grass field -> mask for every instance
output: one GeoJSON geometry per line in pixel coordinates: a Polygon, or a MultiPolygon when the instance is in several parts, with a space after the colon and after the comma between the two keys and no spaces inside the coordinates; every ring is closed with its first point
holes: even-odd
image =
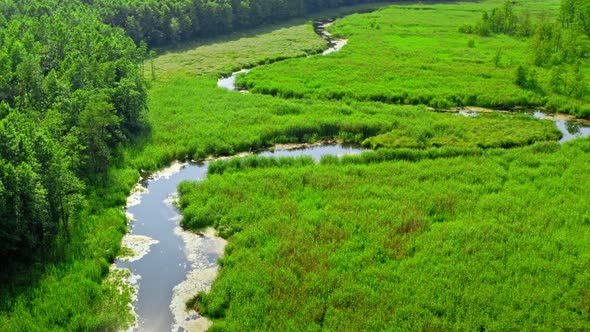
{"type": "MultiPolygon", "coordinates": [[[[485,2],[426,5],[404,5],[387,7],[370,14],[352,15],[337,21],[329,30],[335,35],[348,38],[349,42],[342,51],[325,57],[320,56],[291,60],[254,69],[250,73],[238,77],[238,85],[255,93],[269,94],[289,98],[302,98],[371,100],[400,104],[425,104],[442,109],[452,106],[479,106],[493,108],[507,109],[517,106],[546,106],[553,110],[568,112],[580,116],[590,116],[590,97],[586,96],[578,100],[552,93],[550,86],[550,68],[535,67],[539,84],[538,89],[524,89],[514,84],[516,68],[520,65],[528,66],[531,61],[530,43],[528,39],[497,34],[487,37],[458,32],[459,25],[475,23],[480,19],[482,12],[501,5],[502,1],[483,1],[485,2]]],[[[553,19],[558,14],[559,0],[543,1],[517,1],[516,12],[530,12],[534,22],[544,19],[553,19]]],[[[583,59],[585,75],[590,75],[590,66],[587,61],[583,59]]]]}
{"type": "Polygon", "coordinates": [[[321,164],[292,167],[226,169],[222,175],[209,175],[205,182],[180,184],[185,227],[212,225],[230,238],[220,275],[209,294],[199,294],[193,304],[202,312],[216,319],[212,331],[259,330],[287,331],[437,330],[585,330],[589,328],[590,244],[590,216],[587,203],[590,191],[586,184],[590,179],[590,140],[585,139],[561,147],[556,143],[539,143],[531,147],[512,150],[491,150],[478,155],[408,161],[379,161],[372,154],[346,157],[341,161],[325,157],[321,164]]]}
{"type": "MultiPolygon", "coordinates": [[[[231,35],[220,40],[205,41],[193,48],[187,45],[176,50],[170,50],[154,60],[155,80],[151,82],[149,122],[152,126],[151,136],[127,151],[127,161],[136,169],[156,169],[175,159],[201,159],[209,155],[226,155],[270,146],[274,143],[312,141],[324,138],[336,138],[373,147],[411,147],[448,146],[515,147],[529,144],[541,140],[557,140],[558,134],[549,122],[529,121],[524,117],[484,116],[472,119],[446,114],[429,114],[424,106],[396,106],[376,101],[365,101],[347,98],[332,101],[315,94],[322,90],[323,79],[337,72],[351,70],[341,79],[351,91],[367,91],[381,83],[367,84],[363,70],[369,66],[351,69],[348,54],[356,47],[370,48],[380,44],[378,40],[368,39],[364,42],[352,40],[343,50],[329,56],[301,57],[325,46],[325,42],[312,31],[311,23],[300,20],[283,25],[277,30],[265,30],[231,35]],[[314,82],[313,94],[304,100],[279,98],[254,93],[245,95],[216,88],[216,79],[235,70],[285,58],[295,58],[256,68],[246,78],[269,77],[287,87],[293,79],[314,82]],[[291,73],[281,77],[272,77],[271,71],[280,68],[291,73]],[[304,70],[312,63],[322,63],[317,72],[304,70]]],[[[371,14],[352,15],[337,22],[336,28],[353,19],[361,20],[381,14],[382,10],[371,14]]],[[[477,4],[456,4],[468,13],[479,8],[477,4]]],[[[432,93],[446,88],[432,85],[432,93]]],[[[413,14],[428,11],[401,9],[413,14]]],[[[492,8],[492,4],[485,2],[482,8],[492,8]]],[[[322,15],[329,17],[340,14],[333,12],[322,15]]],[[[150,76],[150,66],[146,64],[146,75],[150,76]]],[[[391,62],[381,58],[386,66],[391,62]]]]}
{"type": "Polygon", "coordinates": [[[551,122],[532,119],[528,116],[510,115],[486,115],[475,118],[467,118],[455,115],[429,112],[424,106],[398,106],[372,102],[355,102],[308,100],[303,101],[282,99],[269,96],[231,92],[217,88],[215,76],[203,76],[198,79],[182,74],[168,78],[165,84],[155,84],[150,93],[150,121],[153,125],[150,140],[138,150],[133,151],[134,168],[155,169],[175,159],[202,159],[209,155],[226,155],[268,147],[275,143],[308,142],[328,138],[335,138],[359,144],[366,140],[366,145],[393,147],[464,146],[501,147],[512,147],[525,145],[542,140],[558,140],[559,133],[551,122]],[[381,134],[386,136],[369,138],[381,134]],[[396,139],[389,139],[394,134],[396,139]]]}
{"type": "MultiPolygon", "coordinates": [[[[536,121],[525,115],[486,114],[473,118],[429,112],[425,106],[394,106],[390,103],[423,104],[443,108],[456,104],[502,107],[544,105],[550,97],[513,85],[514,68],[526,60],[527,41],[505,36],[479,37],[457,33],[457,24],[477,21],[483,9],[493,9],[500,1],[438,5],[394,6],[370,14],[352,15],[336,22],[332,32],[350,39],[344,50],[330,55],[287,60],[254,69],[238,80],[253,93],[244,95],[214,89],[214,78],[202,77],[203,91],[211,97],[206,107],[217,120],[207,120],[206,124],[225,123],[218,128],[194,130],[176,148],[189,149],[187,155],[203,155],[197,148],[220,132],[233,153],[259,145],[238,146],[236,142],[260,142],[261,146],[283,141],[306,141],[321,138],[342,138],[380,150],[353,157],[325,157],[319,165],[311,165],[309,160],[293,161],[291,167],[256,157],[213,163],[207,180],[199,183],[185,183],[180,186],[183,226],[193,230],[212,224],[229,242],[220,275],[210,294],[199,293],[189,305],[215,320],[211,331],[256,330],[298,331],[337,330],[585,330],[589,328],[590,234],[587,211],[590,149],[588,138],[561,146],[554,142],[533,142],[558,138],[552,123],[536,121]],[[229,116],[245,120],[258,113],[257,119],[240,123],[232,136],[223,132],[236,123],[229,116]],[[498,67],[491,60],[502,49],[498,67]],[[474,38],[475,48],[468,47],[469,38],[474,38]],[[532,145],[508,150],[494,149],[532,145]]],[[[519,2],[535,15],[555,15],[559,1],[519,2]]],[[[155,93],[164,116],[157,122],[173,124],[166,90],[155,93]]],[[[153,136],[161,148],[176,141],[173,128],[153,136]]],[[[177,85],[195,92],[189,78],[179,78],[177,85]]],[[[584,99],[568,110],[583,111],[584,99]]],[[[213,147],[203,153],[220,153],[213,147]]]]}

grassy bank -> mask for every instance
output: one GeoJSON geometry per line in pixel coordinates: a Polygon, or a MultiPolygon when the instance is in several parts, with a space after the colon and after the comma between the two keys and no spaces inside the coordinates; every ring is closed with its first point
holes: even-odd
{"type": "Polygon", "coordinates": [[[199,294],[193,303],[197,309],[215,319],[212,331],[255,330],[297,331],[304,330],[522,330],[588,329],[590,302],[587,290],[590,283],[590,233],[587,203],[590,192],[584,184],[589,181],[590,141],[585,139],[561,147],[555,143],[544,143],[517,150],[494,150],[480,155],[415,161],[387,161],[367,164],[368,157],[352,156],[339,163],[328,157],[319,165],[300,164],[290,167],[229,169],[222,175],[209,175],[205,182],[183,183],[180,188],[185,226],[213,225],[230,237],[220,275],[210,294],[199,294]]]}
{"type": "MultiPolygon", "coordinates": [[[[249,73],[238,77],[238,85],[253,92],[289,98],[349,99],[402,104],[424,104],[443,109],[451,106],[472,105],[493,108],[507,109],[517,106],[545,106],[555,111],[563,111],[582,117],[590,116],[590,100],[587,93],[578,97],[571,97],[554,92],[551,79],[553,68],[531,66],[533,52],[530,38],[495,34],[484,36],[459,32],[459,26],[479,22],[483,13],[501,5],[502,1],[483,1],[485,2],[424,5],[407,5],[391,6],[366,15],[352,15],[337,21],[329,30],[335,35],[350,39],[343,50],[330,56],[295,59],[255,69],[249,73]],[[519,66],[524,66],[535,72],[535,87],[523,88],[515,83],[515,72],[519,66]]],[[[560,0],[543,1],[518,1],[514,10],[520,15],[528,14],[532,23],[555,20],[558,14],[560,0]]],[[[587,59],[581,59],[581,69],[585,76],[590,75],[590,68],[587,59]]],[[[563,69],[573,65],[562,65],[563,69]]]]}
{"type": "Polygon", "coordinates": [[[559,139],[559,133],[551,122],[537,120],[521,115],[485,115],[475,118],[467,118],[455,115],[429,112],[424,106],[398,106],[372,102],[351,102],[312,100],[298,101],[253,94],[242,94],[217,88],[215,76],[192,77],[181,74],[169,78],[165,84],[155,84],[150,93],[150,121],[153,125],[150,139],[146,144],[131,152],[129,159],[133,159],[134,167],[152,169],[163,165],[174,159],[202,159],[209,155],[226,155],[268,147],[274,143],[308,142],[326,138],[335,138],[359,144],[364,141],[368,146],[379,147],[478,146],[487,147],[509,147],[527,145],[535,141],[559,139]]]}
{"type": "Polygon", "coordinates": [[[95,189],[90,192],[82,210],[71,220],[71,239],[57,246],[59,252],[54,253],[55,261],[24,266],[18,270],[8,271],[2,276],[3,284],[0,291],[0,330],[5,331],[113,331],[134,321],[129,309],[132,294],[132,290],[124,284],[119,276],[113,275],[109,278],[109,270],[111,263],[119,253],[122,236],[127,229],[127,220],[120,207],[125,204],[125,199],[129,189],[137,179],[137,171],[128,171],[113,175],[111,188],[95,189]]]}

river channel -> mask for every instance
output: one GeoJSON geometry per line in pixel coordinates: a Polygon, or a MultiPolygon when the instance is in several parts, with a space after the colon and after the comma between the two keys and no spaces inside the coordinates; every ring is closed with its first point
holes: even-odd
{"type": "MultiPolygon", "coordinates": [[[[580,137],[586,137],[590,136],[590,123],[586,122],[582,122],[574,117],[568,115],[556,113],[557,114],[549,114],[539,111],[533,111],[530,115],[538,119],[553,121],[556,126],[562,134],[561,143],[580,137]]],[[[348,40],[332,38],[332,36],[326,29],[335,22],[335,19],[325,21],[318,21],[314,22],[314,31],[327,42],[328,48],[322,52],[322,55],[327,55],[340,50],[347,44],[348,40]]],[[[218,87],[232,91],[236,91],[236,79],[238,74],[248,73],[251,69],[243,69],[234,72],[229,76],[220,78],[217,83],[218,87]]],[[[480,111],[474,111],[467,109],[465,110],[456,110],[457,114],[470,117],[479,115],[480,111]]],[[[495,111],[476,108],[485,112],[497,112],[495,111]]],[[[246,90],[239,90],[243,93],[249,92],[246,90]]],[[[508,113],[507,111],[498,111],[508,113]]]]}
{"type": "MultiPolygon", "coordinates": [[[[317,34],[325,40],[327,44],[327,48],[320,54],[327,55],[336,52],[340,50],[347,44],[348,40],[344,39],[333,38],[331,34],[326,29],[334,23],[335,19],[325,21],[315,21],[313,25],[315,33],[317,34]]],[[[245,68],[238,71],[233,72],[230,76],[220,78],[217,83],[217,86],[231,91],[237,90],[235,84],[237,75],[243,73],[247,73],[251,70],[245,68]]],[[[243,93],[247,92],[246,90],[242,90],[243,93]]]]}
{"type": "MultiPolygon", "coordinates": [[[[177,193],[177,185],[184,180],[200,180],[206,178],[208,162],[203,163],[175,163],[169,168],[141,180],[136,187],[128,202],[127,212],[131,220],[130,231],[122,242],[124,246],[133,249],[135,255],[117,260],[116,267],[127,269],[131,272],[137,292],[132,305],[137,318],[137,324],[129,330],[134,331],[178,331],[207,329],[209,322],[194,312],[186,312],[184,303],[201,290],[208,290],[216,275],[217,269],[217,260],[223,253],[225,241],[215,235],[213,230],[209,229],[199,234],[183,231],[179,226],[180,214],[174,203],[177,193]]],[[[317,145],[293,149],[277,149],[260,153],[261,156],[295,156],[308,155],[318,162],[323,155],[340,155],[360,153],[362,149],[338,145],[317,145]]]]}

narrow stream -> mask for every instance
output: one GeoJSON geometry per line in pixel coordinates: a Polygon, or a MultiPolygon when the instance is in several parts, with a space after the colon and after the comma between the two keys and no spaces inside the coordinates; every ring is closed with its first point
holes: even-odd
{"type": "MultiPolygon", "coordinates": [[[[326,29],[336,21],[334,19],[327,21],[317,21],[313,24],[315,32],[327,42],[328,48],[322,52],[322,55],[327,55],[336,52],[340,50],[347,44],[348,40],[346,39],[333,39],[331,35],[326,29]]],[[[246,73],[250,71],[250,69],[241,69],[241,70],[234,72],[229,76],[220,78],[217,83],[217,86],[235,92],[236,88],[235,84],[237,75],[241,73],[246,73]]],[[[243,93],[247,92],[246,90],[242,90],[243,93]]]]}
{"type": "Polygon", "coordinates": [[[241,73],[246,73],[250,71],[249,69],[243,69],[238,71],[234,72],[229,76],[228,77],[220,78],[217,83],[217,86],[231,91],[235,91],[237,89],[236,88],[235,84],[237,75],[241,73]]]}
{"type": "MultiPolygon", "coordinates": [[[[563,135],[559,142],[563,143],[579,137],[586,137],[590,136],[590,124],[585,122],[575,121],[578,120],[574,117],[562,114],[548,114],[538,111],[534,111],[531,115],[538,119],[554,121],[553,122],[563,135]]],[[[327,28],[335,22],[335,18],[327,21],[316,21],[313,23],[314,31],[327,42],[328,48],[321,53],[325,55],[341,50],[347,43],[348,39],[333,39],[327,28]]],[[[237,90],[235,84],[237,75],[241,73],[248,73],[251,69],[242,69],[233,73],[229,76],[220,78],[217,83],[218,87],[233,91],[237,90]]],[[[468,117],[475,117],[479,116],[480,112],[467,109],[454,111],[458,114],[468,117]]],[[[496,112],[492,110],[485,110],[485,112],[496,112]]],[[[247,89],[239,92],[247,93],[247,89]]]]}
{"type": "MultiPolygon", "coordinates": [[[[215,236],[213,229],[208,229],[200,234],[184,231],[179,226],[180,214],[174,204],[177,193],[176,187],[181,181],[205,179],[209,162],[177,164],[140,181],[128,201],[127,213],[133,220],[130,224],[130,233],[123,239],[123,245],[132,249],[136,255],[116,260],[116,267],[130,270],[137,290],[132,306],[137,316],[137,325],[129,330],[134,331],[193,331],[206,329],[210,322],[195,312],[185,312],[185,302],[199,291],[209,289],[217,273],[217,260],[223,254],[225,240],[215,236]]],[[[295,156],[308,155],[319,161],[323,155],[339,155],[360,153],[362,149],[337,145],[318,145],[303,148],[283,150],[277,149],[260,153],[263,156],[295,156]]]]}
{"type": "Polygon", "coordinates": [[[328,43],[328,48],[322,52],[322,55],[327,55],[331,53],[336,52],[340,50],[348,43],[348,39],[334,39],[331,34],[327,30],[328,27],[335,23],[335,19],[327,21],[318,21],[314,22],[314,31],[324,39],[328,43]]]}

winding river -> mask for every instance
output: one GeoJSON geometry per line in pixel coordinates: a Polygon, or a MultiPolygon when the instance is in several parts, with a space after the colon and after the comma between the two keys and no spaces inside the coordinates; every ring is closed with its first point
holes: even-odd
{"type": "MultiPolygon", "coordinates": [[[[115,263],[116,268],[129,270],[131,274],[127,280],[137,289],[132,305],[137,322],[129,331],[194,331],[207,329],[211,322],[194,311],[186,311],[184,303],[199,291],[209,289],[217,274],[218,269],[217,260],[224,253],[225,240],[215,236],[214,230],[209,228],[198,234],[182,230],[179,224],[181,216],[175,205],[177,197],[177,185],[184,180],[201,180],[207,176],[208,161],[202,163],[176,163],[168,168],[140,180],[129,199],[126,210],[130,220],[130,231],[123,240],[123,246],[133,251],[128,256],[118,259],[115,263]]],[[[338,145],[314,145],[298,148],[278,146],[276,150],[259,153],[263,156],[293,156],[310,155],[317,161],[324,155],[339,155],[359,153],[362,149],[338,145]]],[[[590,125],[577,123],[570,118],[550,116],[536,111],[533,116],[540,119],[548,119],[553,121],[563,134],[562,142],[578,137],[590,135],[590,125]]],[[[333,21],[326,22],[314,22],[314,30],[328,42],[328,48],[321,54],[326,55],[342,49],[347,43],[347,39],[332,39],[326,29],[333,21]]],[[[236,74],[247,73],[250,69],[242,69],[227,77],[219,79],[218,86],[230,90],[235,90],[236,74]]],[[[467,116],[477,116],[478,112],[461,111],[457,113],[467,116]]]]}
{"type": "MultiPolygon", "coordinates": [[[[168,168],[140,180],[133,190],[127,202],[126,211],[130,221],[128,234],[124,237],[122,245],[132,251],[116,261],[114,268],[130,271],[127,281],[136,291],[131,307],[136,317],[136,324],[129,331],[191,331],[206,330],[211,322],[193,311],[187,312],[185,308],[185,302],[200,291],[209,289],[216,276],[218,267],[217,260],[224,253],[225,240],[215,236],[214,230],[209,228],[198,234],[183,230],[179,225],[181,216],[175,204],[177,197],[176,185],[185,180],[200,180],[206,178],[208,163],[175,163],[168,168]]],[[[317,161],[324,155],[338,155],[359,153],[362,149],[338,145],[310,145],[298,148],[291,146],[279,146],[271,151],[261,152],[261,156],[294,156],[309,155],[317,161]]],[[[314,23],[314,31],[326,40],[328,48],[321,54],[325,55],[338,51],[346,44],[347,40],[341,39],[332,39],[326,29],[334,20],[314,23]]],[[[250,69],[243,69],[218,80],[218,86],[230,90],[235,90],[236,75],[240,73],[247,73],[250,69]]]]}
{"type": "MultiPolygon", "coordinates": [[[[539,111],[535,111],[529,114],[538,119],[553,121],[562,134],[561,143],[580,137],[586,137],[590,136],[590,122],[583,122],[575,117],[559,113],[549,114],[539,111]]],[[[348,39],[335,39],[326,29],[334,23],[335,19],[325,21],[318,21],[314,22],[314,31],[319,35],[327,42],[328,48],[322,52],[322,55],[327,55],[340,50],[347,44],[348,39]]],[[[217,83],[218,87],[232,91],[236,91],[236,78],[238,74],[248,73],[251,69],[243,69],[233,72],[230,76],[220,78],[217,83]]],[[[474,117],[479,115],[480,111],[486,112],[497,112],[493,110],[486,110],[477,108],[479,111],[474,111],[470,109],[460,110],[453,110],[458,114],[469,117],[474,117]]],[[[249,92],[246,90],[239,90],[243,93],[249,92]]],[[[497,111],[500,112],[509,112],[505,111],[497,111]]]]}
{"type": "MultiPolygon", "coordinates": [[[[185,311],[185,302],[201,290],[208,290],[216,276],[218,259],[223,253],[226,240],[216,237],[213,229],[208,229],[198,234],[182,230],[179,226],[181,216],[174,203],[177,193],[176,187],[181,181],[205,179],[209,162],[202,163],[176,163],[164,170],[141,180],[134,189],[133,193],[128,200],[127,212],[131,220],[130,231],[123,240],[123,245],[133,250],[134,254],[117,260],[116,264],[118,268],[128,269],[137,292],[132,305],[137,318],[137,323],[130,331],[166,331],[205,330],[209,325],[209,321],[196,313],[185,311]]],[[[272,151],[266,151],[258,154],[262,156],[295,156],[308,155],[318,162],[323,155],[339,155],[360,153],[362,149],[338,145],[313,145],[301,148],[287,149],[278,148],[272,151]]]]}
{"type": "MultiPolygon", "coordinates": [[[[225,240],[215,236],[214,230],[210,228],[198,234],[182,230],[179,224],[181,216],[174,203],[177,197],[177,185],[184,180],[203,180],[207,174],[208,162],[198,163],[176,163],[168,168],[140,180],[129,197],[126,211],[130,219],[130,231],[123,240],[123,246],[131,249],[134,253],[115,262],[117,268],[126,269],[131,272],[129,280],[137,290],[132,305],[138,323],[129,331],[205,331],[210,325],[210,321],[193,311],[186,311],[185,302],[200,291],[210,289],[218,270],[217,260],[224,252],[225,240]]],[[[323,155],[340,155],[361,153],[362,149],[338,145],[313,145],[300,148],[293,146],[279,146],[273,150],[260,153],[261,156],[295,156],[308,155],[319,161],[323,155]]],[[[578,124],[566,119],[551,118],[563,134],[562,142],[581,136],[590,136],[590,126],[578,124]]],[[[543,113],[537,112],[533,115],[538,118],[550,117],[543,113]]],[[[474,114],[463,114],[470,117],[474,114]]]]}

